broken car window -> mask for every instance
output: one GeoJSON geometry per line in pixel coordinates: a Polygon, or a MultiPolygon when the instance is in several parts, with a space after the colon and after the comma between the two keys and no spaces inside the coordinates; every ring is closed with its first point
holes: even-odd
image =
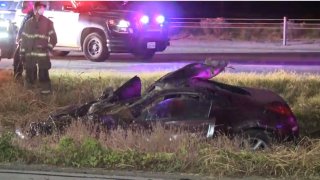
{"type": "Polygon", "coordinates": [[[147,106],[143,112],[144,116],[146,116],[145,120],[152,120],[150,121],[159,120],[167,120],[165,119],[181,120],[202,119],[207,118],[208,112],[209,114],[210,105],[210,101],[200,101],[200,97],[195,95],[184,94],[180,94],[178,95],[171,97],[173,98],[168,98],[169,96],[162,97],[163,101],[156,101],[148,106],[147,106]]]}

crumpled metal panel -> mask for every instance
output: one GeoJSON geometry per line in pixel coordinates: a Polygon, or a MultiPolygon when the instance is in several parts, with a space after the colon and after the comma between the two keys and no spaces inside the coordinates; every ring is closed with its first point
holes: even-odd
{"type": "MultiPolygon", "coordinates": [[[[29,137],[44,134],[51,134],[53,130],[62,130],[71,123],[72,119],[86,117],[90,120],[104,126],[109,129],[119,124],[125,125],[124,124],[132,122],[132,120],[140,115],[143,108],[138,105],[134,108],[127,107],[121,102],[127,102],[131,100],[133,102],[141,97],[141,80],[138,76],[134,76],[115,91],[110,88],[106,88],[102,95],[97,100],[86,103],[78,107],[71,106],[50,115],[47,121],[38,123],[31,123],[28,132],[29,137]]],[[[162,77],[153,84],[150,89],[143,97],[148,99],[148,94],[152,91],[152,87],[160,87],[164,88],[181,86],[182,90],[192,79],[210,79],[219,74],[226,67],[228,63],[223,61],[223,62],[208,61],[204,63],[195,63],[189,64],[181,68],[162,77]]],[[[169,108],[172,112],[178,112],[179,108],[175,110],[179,105],[169,108]]],[[[184,106],[182,103],[180,106],[184,106]]],[[[172,106],[171,102],[170,106],[172,106]]]]}
{"type": "Polygon", "coordinates": [[[158,80],[149,88],[148,88],[147,92],[149,92],[153,90],[158,90],[184,86],[189,85],[190,85],[189,81],[190,82],[194,79],[202,79],[207,80],[212,78],[218,75],[219,74],[227,67],[228,63],[227,61],[207,61],[204,63],[192,63],[185,66],[175,71],[169,73],[162,77],[158,80]]]}

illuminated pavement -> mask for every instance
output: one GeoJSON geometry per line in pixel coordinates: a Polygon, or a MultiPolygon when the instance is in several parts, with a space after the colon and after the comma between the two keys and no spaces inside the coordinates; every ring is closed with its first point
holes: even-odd
{"type": "MultiPolygon", "coordinates": [[[[282,46],[281,42],[277,43],[238,42],[228,41],[207,41],[177,40],[172,42],[165,52],[159,53],[150,61],[146,61],[135,59],[131,54],[112,54],[110,58],[105,62],[98,63],[87,61],[81,53],[72,53],[65,57],[52,59],[52,65],[54,70],[68,70],[84,72],[91,72],[89,71],[102,72],[129,73],[137,74],[143,72],[156,72],[171,71],[179,68],[191,62],[202,62],[208,57],[217,60],[228,60],[235,69],[228,69],[227,72],[252,72],[263,73],[281,70],[300,73],[320,73],[320,42],[289,42],[287,46],[282,46]]],[[[12,60],[3,59],[0,63],[0,69],[12,69],[12,60]]]]}
{"type": "MultiPolygon", "coordinates": [[[[155,57],[155,59],[149,62],[136,61],[132,60],[130,55],[114,55],[110,61],[97,63],[88,61],[82,56],[72,56],[57,60],[58,59],[52,59],[52,69],[57,70],[63,70],[85,72],[106,72],[138,74],[144,72],[155,72],[172,71],[177,69],[191,62],[196,62],[203,61],[204,58],[198,58],[193,61],[189,60],[183,60],[183,57],[178,59],[170,58],[171,55],[164,55],[169,59],[165,61],[155,57]]],[[[320,61],[313,61],[309,60],[309,62],[304,61],[304,63],[295,64],[295,61],[259,61],[241,60],[237,61],[235,60],[231,60],[230,65],[236,69],[227,69],[227,72],[251,72],[264,73],[282,70],[284,71],[300,73],[315,73],[320,74],[320,61]]],[[[12,59],[3,59],[0,63],[0,69],[12,69],[12,59]]]]}
{"type": "Polygon", "coordinates": [[[144,180],[232,180],[236,179],[247,180],[278,180],[275,178],[265,178],[256,176],[240,178],[205,176],[189,174],[179,173],[153,172],[133,171],[129,171],[107,170],[99,168],[86,168],[67,168],[50,166],[42,165],[22,165],[24,164],[2,165],[0,163],[0,179],[3,180],[77,180],[81,179],[86,180],[144,180]]]}

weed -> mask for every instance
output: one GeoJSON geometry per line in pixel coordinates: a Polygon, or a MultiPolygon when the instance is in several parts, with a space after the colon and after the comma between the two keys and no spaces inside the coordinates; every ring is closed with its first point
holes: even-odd
{"type": "Polygon", "coordinates": [[[13,134],[8,132],[7,133],[3,133],[0,137],[0,162],[8,162],[15,161],[22,157],[23,155],[22,149],[21,151],[20,148],[14,146],[12,142],[13,134]]]}
{"type": "MultiPolygon", "coordinates": [[[[210,174],[216,176],[221,176],[225,175],[234,176],[256,175],[261,176],[292,176],[301,177],[306,175],[311,176],[320,176],[320,139],[303,138],[297,145],[289,144],[273,146],[270,150],[262,152],[252,152],[247,149],[239,150],[239,140],[231,140],[227,137],[221,136],[212,140],[207,140],[181,132],[177,133],[168,131],[159,127],[151,134],[138,134],[134,132],[119,129],[108,134],[103,132],[97,135],[93,129],[80,122],[73,122],[62,138],[57,134],[46,137],[39,137],[28,140],[17,140],[10,134],[4,132],[12,126],[19,126],[23,127],[31,121],[45,120],[50,112],[71,104],[78,105],[98,97],[105,87],[111,87],[115,89],[132,76],[116,76],[110,73],[102,74],[83,74],[52,72],[52,78],[54,93],[46,97],[38,96],[36,92],[24,90],[19,84],[14,83],[10,80],[0,82],[0,118],[1,126],[0,149],[0,162],[11,162],[42,163],[66,166],[85,167],[103,167],[111,169],[131,169],[176,172],[188,172],[210,174]],[[178,135],[178,140],[170,141],[171,135],[178,135]]],[[[318,87],[320,87],[320,79],[319,75],[304,74],[304,75],[279,71],[265,74],[243,73],[232,74],[226,73],[220,75],[214,79],[228,84],[269,89],[281,95],[289,104],[298,118],[300,126],[304,134],[320,127],[320,97],[318,87]]],[[[145,74],[140,75],[143,82],[143,91],[151,83],[165,73],[145,74]]]]}

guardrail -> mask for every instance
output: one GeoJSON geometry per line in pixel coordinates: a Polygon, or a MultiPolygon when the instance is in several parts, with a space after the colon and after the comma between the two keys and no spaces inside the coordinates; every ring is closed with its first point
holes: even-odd
{"type": "Polygon", "coordinates": [[[320,19],[288,19],[286,16],[282,19],[257,19],[235,18],[223,18],[217,17],[219,18],[171,18],[169,21],[171,30],[178,29],[198,29],[202,30],[204,34],[209,34],[207,33],[213,30],[217,35],[221,34],[221,31],[229,29],[230,30],[235,29],[242,30],[240,29],[253,30],[268,30],[273,33],[276,32],[281,34],[280,37],[284,46],[287,45],[288,38],[294,39],[294,36],[299,36],[296,34],[302,33],[302,31],[314,31],[309,33],[311,38],[320,39],[320,19]]]}

